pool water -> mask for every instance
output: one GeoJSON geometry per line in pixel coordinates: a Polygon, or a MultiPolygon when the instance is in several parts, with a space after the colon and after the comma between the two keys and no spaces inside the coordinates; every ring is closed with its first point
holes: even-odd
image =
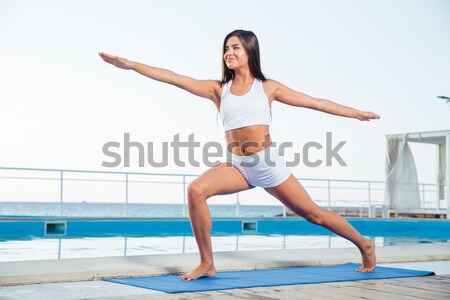
{"type": "MultiPolygon", "coordinates": [[[[13,261],[119,256],[192,253],[198,252],[189,221],[187,218],[173,219],[75,219],[56,217],[51,219],[44,217],[28,219],[18,218],[0,219],[0,261],[13,261]]],[[[213,219],[212,240],[214,251],[237,251],[262,250],[341,248],[355,247],[352,243],[334,234],[322,227],[317,226],[299,218],[228,219],[213,219]]],[[[421,244],[426,243],[441,244],[450,242],[450,222],[446,220],[348,219],[350,223],[363,235],[373,240],[378,247],[421,244]]]]}
{"type": "MultiPolygon", "coordinates": [[[[13,261],[76,258],[101,257],[145,255],[166,254],[199,253],[193,236],[155,236],[153,237],[107,237],[97,238],[93,237],[87,238],[37,238],[25,240],[16,240],[0,241],[0,262],[13,261]]],[[[338,236],[330,235],[310,235],[306,236],[298,235],[229,235],[225,236],[212,236],[213,251],[238,251],[261,250],[342,248],[355,247],[352,243],[338,236]]],[[[441,244],[450,242],[450,240],[441,239],[398,237],[366,236],[374,241],[377,247],[401,245],[411,245],[421,243],[441,244]]]]}

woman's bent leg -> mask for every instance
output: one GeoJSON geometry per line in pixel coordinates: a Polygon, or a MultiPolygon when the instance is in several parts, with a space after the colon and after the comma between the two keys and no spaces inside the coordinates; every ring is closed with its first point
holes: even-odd
{"type": "Polygon", "coordinates": [[[253,188],[247,182],[241,173],[234,167],[227,163],[223,163],[218,166],[211,168],[193,181],[188,188],[188,202],[189,214],[192,228],[200,254],[200,265],[193,271],[182,276],[181,280],[191,280],[203,277],[213,277],[217,274],[214,265],[211,238],[211,234],[212,222],[206,200],[215,195],[221,195],[233,193],[253,188]]]}
{"type": "Polygon", "coordinates": [[[360,251],[362,256],[362,266],[356,270],[363,272],[371,272],[376,268],[375,245],[371,240],[365,238],[341,216],[331,211],[325,210],[314,203],[303,187],[292,174],[288,179],[278,186],[269,188],[265,190],[278,199],[295,213],[303,217],[314,224],[320,225],[341,236],[354,243],[360,251]]]}

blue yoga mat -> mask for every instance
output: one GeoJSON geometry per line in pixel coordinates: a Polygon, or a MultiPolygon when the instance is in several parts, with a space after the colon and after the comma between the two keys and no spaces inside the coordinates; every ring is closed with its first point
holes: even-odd
{"type": "Polygon", "coordinates": [[[434,275],[434,272],[384,267],[377,267],[373,273],[362,273],[355,270],[360,265],[353,263],[347,263],[342,265],[328,266],[301,267],[277,269],[253,270],[218,272],[215,278],[203,278],[191,281],[180,281],[180,275],[170,275],[133,278],[105,279],[105,281],[161,291],[170,293],[220,290],[255,287],[285,285],[318,283],[361,280],[412,277],[434,275]]]}

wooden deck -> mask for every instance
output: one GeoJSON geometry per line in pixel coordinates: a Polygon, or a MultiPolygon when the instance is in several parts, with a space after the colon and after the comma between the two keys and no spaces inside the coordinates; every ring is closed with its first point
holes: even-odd
{"type": "MultiPolygon", "coordinates": [[[[441,299],[450,300],[450,275],[444,276],[432,276],[408,278],[356,281],[350,282],[343,282],[316,284],[250,288],[230,290],[204,292],[171,294],[147,296],[139,296],[127,297],[128,300],[154,299],[161,300],[202,299],[206,300],[250,299],[254,300],[297,299],[324,299],[328,300],[359,299],[385,299],[389,300],[416,299],[431,299],[436,300],[441,299]]],[[[108,298],[109,299],[126,299],[121,297],[108,298]]]]}

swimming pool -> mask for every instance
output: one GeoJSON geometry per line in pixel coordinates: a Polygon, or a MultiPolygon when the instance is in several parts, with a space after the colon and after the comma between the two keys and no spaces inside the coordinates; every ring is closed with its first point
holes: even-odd
{"type": "MultiPolygon", "coordinates": [[[[0,220],[0,261],[10,261],[93,257],[188,253],[198,252],[188,219],[76,219],[64,219],[40,218],[28,219],[4,219],[0,220]]],[[[214,251],[233,251],[289,249],[344,248],[354,246],[348,241],[335,235],[323,228],[312,224],[302,219],[272,218],[268,219],[214,219],[212,233],[214,251]]],[[[364,236],[371,238],[378,247],[424,243],[450,243],[450,222],[443,220],[347,219],[364,236]]]]}

